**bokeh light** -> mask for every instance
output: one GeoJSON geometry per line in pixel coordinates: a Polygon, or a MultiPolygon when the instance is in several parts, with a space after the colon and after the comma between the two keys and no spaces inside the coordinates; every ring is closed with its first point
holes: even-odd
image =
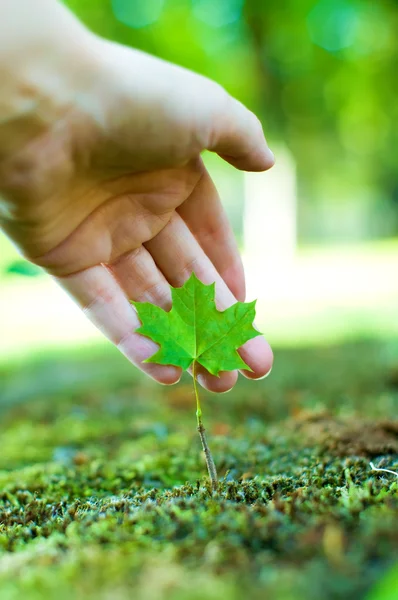
{"type": "Polygon", "coordinates": [[[221,27],[236,22],[241,18],[244,0],[223,0],[221,3],[213,0],[192,0],[193,4],[193,13],[196,18],[214,27],[221,27]]]}
{"type": "Polygon", "coordinates": [[[112,8],[116,19],[125,25],[134,28],[140,28],[145,27],[154,23],[160,18],[166,0],[112,0],[112,8]]]}

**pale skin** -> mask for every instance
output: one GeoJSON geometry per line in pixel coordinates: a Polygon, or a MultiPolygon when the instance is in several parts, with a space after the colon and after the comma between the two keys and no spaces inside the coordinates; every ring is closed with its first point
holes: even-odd
{"type": "MultiPolygon", "coordinates": [[[[257,118],[213,81],[148,55],[99,38],[84,28],[66,8],[52,0],[0,0],[0,226],[28,260],[44,268],[75,300],[87,316],[128,359],[157,381],[167,385],[178,381],[182,372],[176,367],[142,363],[158,348],[153,342],[134,332],[140,324],[129,299],[152,302],[168,310],[171,298],[169,285],[181,286],[193,270],[204,283],[216,282],[217,306],[222,310],[245,297],[245,280],[240,256],[220,199],[200,156],[204,150],[213,151],[240,170],[262,171],[272,167],[274,159],[257,118]]],[[[264,337],[250,340],[239,352],[253,371],[242,374],[253,379],[264,377],[272,367],[272,352],[264,337]]],[[[223,373],[217,378],[202,370],[198,375],[199,384],[217,393],[231,389],[239,376],[236,372],[223,373]]]]}

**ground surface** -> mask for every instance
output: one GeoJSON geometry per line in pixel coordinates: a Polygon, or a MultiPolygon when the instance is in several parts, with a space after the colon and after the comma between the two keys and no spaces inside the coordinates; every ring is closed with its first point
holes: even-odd
{"type": "Polygon", "coordinates": [[[398,479],[392,475],[371,473],[369,462],[397,470],[398,464],[398,386],[398,343],[366,342],[337,347],[276,352],[276,364],[271,377],[259,383],[241,382],[233,393],[220,396],[204,395],[204,421],[222,481],[218,496],[211,498],[204,474],[204,467],[195,426],[194,402],[189,378],[172,388],[159,387],[142,378],[111,349],[51,356],[27,363],[0,366],[0,600],[139,599],[202,600],[231,599],[319,600],[338,599],[394,600],[398,598],[398,479]]]}

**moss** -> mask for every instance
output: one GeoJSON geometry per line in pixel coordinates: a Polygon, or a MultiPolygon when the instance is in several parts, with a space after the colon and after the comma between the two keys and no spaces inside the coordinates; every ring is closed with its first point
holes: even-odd
{"type": "Polygon", "coordinates": [[[273,377],[260,383],[241,382],[235,392],[220,396],[203,395],[204,418],[222,480],[217,496],[211,494],[195,428],[194,401],[188,378],[175,388],[159,387],[140,377],[112,351],[73,358],[45,357],[30,364],[2,367],[0,485],[0,599],[138,599],[204,600],[270,597],[279,600],[358,598],[393,600],[396,577],[394,561],[398,548],[398,478],[370,471],[369,463],[398,468],[397,389],[391,379],[398,345],[365,343],[336,348],[277,352],[273,377]]]}

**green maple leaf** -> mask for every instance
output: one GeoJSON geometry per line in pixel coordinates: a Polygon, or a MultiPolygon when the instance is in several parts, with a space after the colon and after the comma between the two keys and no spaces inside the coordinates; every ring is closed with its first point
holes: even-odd
{"type": "Polygon", "coordinates": [[[160,345],[160,349],[144,362],[178,366],[185,370],[194,362],[203,366],[210,373],[218,376],[220,371],[229,371],[237,369],[250,369],[240,356],[237,351],[245,342],[261,334],[252,325],[255,315],[255,301],[248,303],[238,302],[224,311],[218,311],[215,304],[215,284],[205,285],[193,274],[181,288],[172,288],[172,309],[168,312],[155,305],[148,303],[132,302],[136,309],[142,325],[137,331],[153,340],[160,345]]]}
{"type": "Polygon", "coordinates": [[[196,365],[200,364],[212,374],[218,376],[220,372],[238,369],[250,369],[240,356],[237,351],[245,342],[261,334],[252,326],[255,315],[255,302],[246,303],[238,302],[223,312],[218,311],[215,304],[215,284],[205,285],[193,273],[181,288],[172,288],[172,308],[168,313],[156,305],[131,301],[136,309],[142,324],[137,331],[155,341],[161,348],[145,362],[176,366],[186,370],[193,364],[193,383],[196,400],[197,428],[200,436],[213,491],[218,490],[218,481],[216,469],[206,438],[202,420],[202,414],[196,378],[196,365]]]}

